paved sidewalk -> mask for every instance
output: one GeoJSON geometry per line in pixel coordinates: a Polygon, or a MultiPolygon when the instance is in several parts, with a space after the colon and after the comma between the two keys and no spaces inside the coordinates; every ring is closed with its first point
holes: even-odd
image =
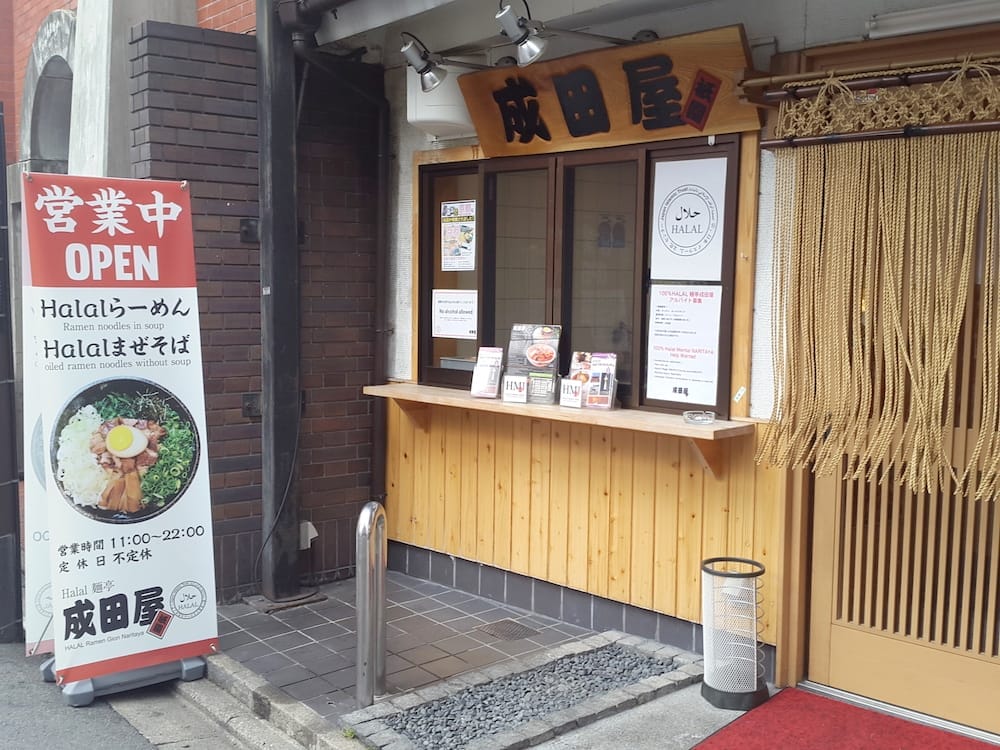
{"type": "Polygon", "coordinates": [[[689,750],[733,720],[741,716],[743,712],[715,708],[700,695],[700,685],[693,685],[558,737],[537,746],[538,750],[627,750],[689,750]]]}
{"type": "Polygon", "coordinates": [[[532,745],[555,748],[688,748],[741,714],[712,708],[699,694],[700,656],[622,633],[602,634],[392,571],[387,579],[387,691],[369,710],[358,712],[355,700],[356,640],[353,579],[321,587],[322,600],[283,609],[261,599],[219,608],[222,653],[209,659],[209,678],[308,748],[360,749],[361,745],[398,749],[423,747],[388,729],[379,719],[489,681],[515,676],[567,655],[602,647],[614,642],[676,662],[668,678],[650,679],[583,700],[569,710],[546,715],[547,720],[468,744],[494,750],[532,745]]]}
{"type": "Polygon", "coordinates": [[[148,750],[154,746],[111,708],[105,698],[99,698],[85,709],[68,707],[63,701],[60,690],[55,684],[43,682],[39,670],[44,657],[24,657],[24,643],[0,644],[0,745],[10,750],[27,750],[44,746],[53,750],[85,746],[121,750],[148,750]]]}

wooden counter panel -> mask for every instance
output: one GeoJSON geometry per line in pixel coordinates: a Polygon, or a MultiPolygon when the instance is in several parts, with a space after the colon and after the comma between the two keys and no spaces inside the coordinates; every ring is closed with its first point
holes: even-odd
{"type": "Polygon", "coordinates": [[[397,402],[415,418],[419,418],[419,413],[427,404],[524,417],[540,420],[585,424],[590,426],[682,437],[694,453],[700,464],[716,478],[721,476],[728,461],[729,445],[719,442],[743,435],[753,434],[755,430],[753,422],[720,420],[708,425],[689,424],[679,415],[628,409],[581,409],[547,405],[509,403],[494,399],[473,398],[468,392],[456,389],[418,385],[410,383],[395,383],[379,386],[366,386],[363,391],[367,395],[389,398],[397,402]]]}
{"type": "Polygon", "coordinates": [[[409,392],[400,386],[381,386],[367,391],[392,388],[388,411],[387,504],[389,538],[475,561],[693,621],[700,621],[701,559],[727,555],[749,557],[765,564],[762,607],[764,641],[776,642],[777,594],[781,589],[782,522],[786,499],[784,471],[754,464],[755,425],[740,424],[751,432],[720,441],[728,450],[719,474],[706,471],[685,436],[550,418],[543,407],[531,406],[521,415],[508,404],[474,400],[452,390],[440,395],[442,403],[408,400],[399,394],[430,399],[427,388],[409,392]]]}
{"type": "Polygon", "coordinates": [[[708,425],[689,424],[679,415],[630,409],[581,409],[554,405],[520,404],[505,402],[498,399],[475,398],[463,390],[406,383],[391,383],[386,385],[366,386],[363,390],[366,395],[388,398],[403,402],[446,406],[554,421],[581,423],[589,425],[685,437],[702,441],[714,441],[755,433],[753,422],[720,420],[708,425]]]}

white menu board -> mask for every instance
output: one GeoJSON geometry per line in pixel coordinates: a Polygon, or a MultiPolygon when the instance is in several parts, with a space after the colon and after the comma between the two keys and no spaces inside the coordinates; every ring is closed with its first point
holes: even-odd
{"type": "Polygon", "coordinates": [[[650,263],[651,277],[656,280],[678,280],[721,281],[725,216],[725,191],[727,172],[727,158],[714,158],[656,162],[654,170],[654,196],[650,243],[650,263]]]}
{"type": "Polygon", "coordinates": [[[702,405],[714,405],[717,397],[719,357],[719,335],[721,315],[722,287],[718,285],[661,284],[652,286],[650,296],[650,311],[645,398],[702,405]]]}

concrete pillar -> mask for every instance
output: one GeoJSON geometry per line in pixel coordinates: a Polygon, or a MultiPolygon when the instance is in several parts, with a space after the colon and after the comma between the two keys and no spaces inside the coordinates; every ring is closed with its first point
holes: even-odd
{"type": "Polygon", "coordinates": [[[123,177],[131,177],[131,122],[130,89],[131,69],[130,28],[146,19],[193,26],[197,24],[196,0],[175,0],[169,3],[158,0],[78,0],[76,28],[78,38],[87,40],[87,44],[77,45],[73,63],[73,87],[69,150],[69,174],[123,177]]]}

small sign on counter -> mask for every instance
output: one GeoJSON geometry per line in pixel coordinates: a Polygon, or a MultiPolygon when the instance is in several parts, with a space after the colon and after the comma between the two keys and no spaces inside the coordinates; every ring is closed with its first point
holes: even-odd
{"type": "Polygon", "coordinates": [[[503,377],[503,401],[513,403],[528,403],[528,379],[527,375],[512,375],[508,374],[503,377]]]}

